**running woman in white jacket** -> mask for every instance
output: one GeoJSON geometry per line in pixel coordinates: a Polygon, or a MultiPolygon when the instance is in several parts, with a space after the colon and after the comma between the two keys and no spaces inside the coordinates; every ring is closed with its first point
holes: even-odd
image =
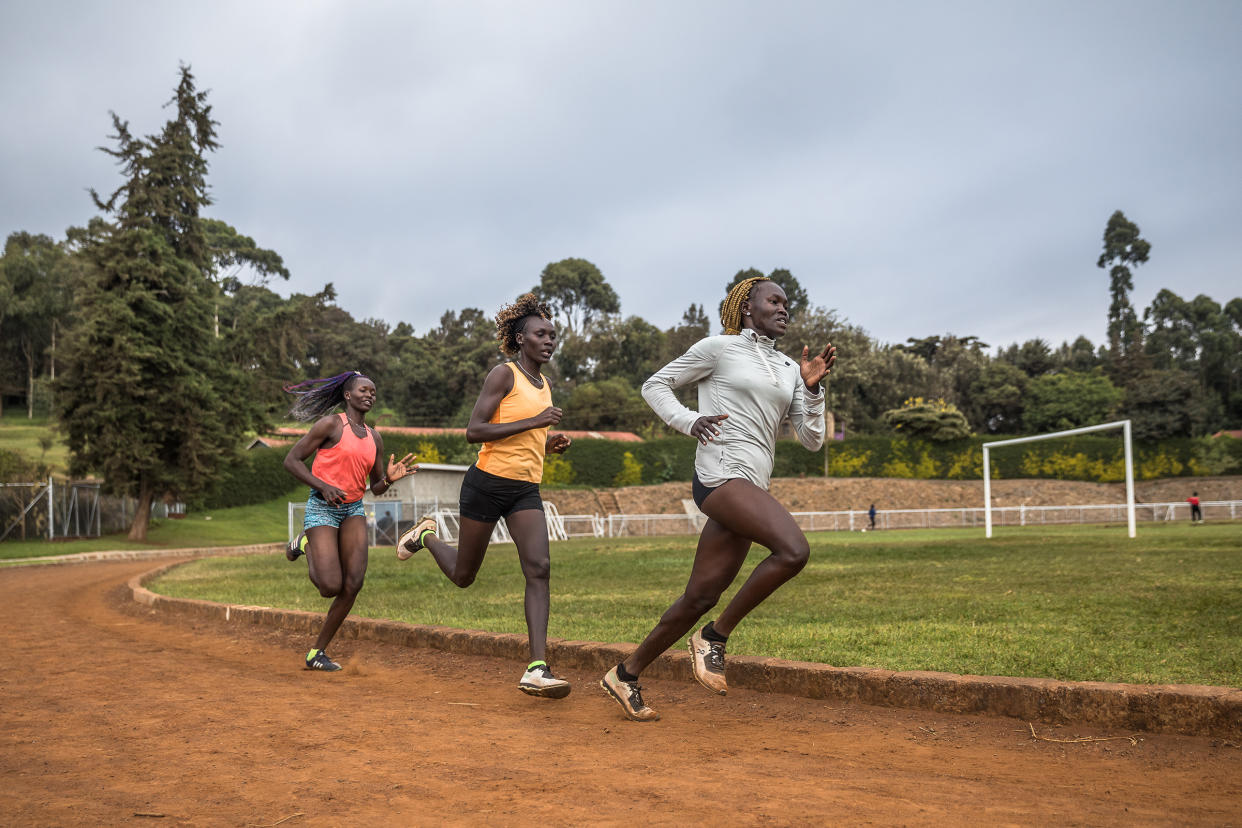
{"type": "Polygon", "coordinates": [[[746,615],[804,567],[809,557],[809,543],[791,515],[768,491],[773,466],[777,426],[788,413],[801,443],[809,450],[818,450],[824,442],[824,396],[820,383],[831,371],[836,350],[831,344],[812,356],[804,345],[799,365],[775,349],[775,340],[785,334],[788,321],[787,298],[780,286],[763,276],[738,282],[720,309],[726,334],[701,340],[646,381],[641,392],[650,406],[668,425],[699,440],[691,494],[708,519],[702,531],[686,588],[635,651],[605,675],[600,684],[633,721],[652,721],[660,716],[643,702],[637,678],[642,670],[686,633],[710,610],[736,577],[753,542],[770,550],[718,617],[688,638],[696,680],[721,696],[727,692],[724,669],[725,644],[730,633],[746,615]],[[672,390],[697,382],[700,413],[679,403],[672,390]]]}

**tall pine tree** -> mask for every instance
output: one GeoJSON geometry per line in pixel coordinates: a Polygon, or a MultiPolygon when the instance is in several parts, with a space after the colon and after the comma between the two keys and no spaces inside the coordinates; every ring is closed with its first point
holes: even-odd
{"type": "Polygon", "coordinates": [[[97,206],[112,218],[107,230],[81,251],[91,266],[81,296],[80,321],[68,346],[65,369],[58,381],[57,405],[71,453],[71,471],[102,473],[108,490],[137,497],[138,509],[128,537],[145,540],[152,501],[165,496],[185,497],[208,488],[219,465],[235,450],[240,433],[255,422],[258,412],[248,391],[248,378],[219,353],[220,342],[213,333],[213,261],[200,212],[209,203],[206,154],[217,147],[215,127],[205,93],[197,91],[189,67],[182,66],[179,86],[169,105],[176,113],[159,134],[137,139],[114,113],[115,149],[103,149],[116,158],[126,180],[106,201],[91,191],[97,206]]]}
{"type": "Polygon", "coordinates": [[[1134,288],[1130,266],[1147,262],[1151,245],[1141,237],[1139,227],[1126,218],[1122,211],[1116,210],[1109,220],[1103,238],[1103,249],[1097,263],[1098,268],[1109,268],[1111,301],[1108,316],[1108,330],[1111,366],[1116,374],[1133,374],[1141,365],[1143,327],[1129,299],[1129,294],[1134,288]]]}

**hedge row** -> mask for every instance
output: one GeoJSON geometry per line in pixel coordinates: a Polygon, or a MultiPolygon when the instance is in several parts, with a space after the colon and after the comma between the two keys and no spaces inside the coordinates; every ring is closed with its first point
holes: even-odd
{"type": "MultiPolygon", "coordinates": [[[[841,442],[831,442],[823,449],[811,453],[795,441],[778,441],[773,472],[774,477],[878,477],[934,479],[980,479],[982,475],[982,443],[994,438],[975,437],[946,443],[891,437],[861,437],[841,442]]],[[[625,485],[639,478],[643,484],[691,479],[696,445],[692,439],[673,437],[638,444],[596,440],[578,440],[564,458],[551,458],[545,475],[546,485],[584,485],[594,487],[625,485]]],[[[993,449],[991,455],[992,475],[997,478],[1041,478],[1112,482],[1124,479],[1124,447],[1119,437],[1082,436],[993,449]]],[[[1188,438],[1135,444],[1135,475],[1138,479],[1242,473],[1242,440],[1188,438]]]]}
{"type": "Polygon", "coordinates": [[[28,483],[33,482],[41,482],[47,479],[48,472],[47,467],[29,460],[22,454],[8,450],[0,449],[0,482],[28,483]]]}
{"type": "MultiPolygon", "coordinates": [[[[811,453],[795,441],[778,441],[773,477],[828,476],[976,480],[982,477],[982,443],[995,438],[974,437],[942,444],[905,438],[863,436],[840,442],[830,441],[824,449],[811,453]]],[[[544,476],[544,487],[573,486],[603,487],[690,480],[697,443],[686,437],[671,437],[636,443],[591,439],[578,439],[565,455],[549,457],[544,476]]],[[[1124,480],[1124,450],[1120,438],[1088,435],[998,448],[991,451],[992,475],[997,478],[1044,478],[1107,482],[1124,480]]],[[[1153,443],[1135,443],[1135,478],[1242,474],[1242,439],[1181,438],[1153,443]]],[[[243,454],[221,477],[216,489],[201,505],[214,508],[258,502],[299,488],[283,467],[285,449],[257,449],[243,454]]],[[[394,434],[385,437],[385,452],[400,457],[409,451],[418,455],[418,461],[468,465],[476,460],[478,447],[468,444],[462,435],[407,436],[394,434]]]]}
{"type": "Polygon", "coordinates": [[[281,495],[291,493],[302,486],[283,468],[283,462],[288,450],[276,448],[257,448],[242,453],[223,469],[212,490],[190,505],[195,508],[215,509],[246,505],[268,501],[281,495]]]}

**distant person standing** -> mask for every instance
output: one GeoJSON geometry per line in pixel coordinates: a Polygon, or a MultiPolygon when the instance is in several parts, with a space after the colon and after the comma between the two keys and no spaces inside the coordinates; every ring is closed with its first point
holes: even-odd
{"type": "Polygon", "coordinates": [[[876,518],[877,512],[875,504],[873,502],[868,510],[869,522],[870,522],[869,529],[874,530],[876,527],[876,518]]]}
{"type": "Polygon", "coordinates": [[[1192,523],[1203,523],[1203,518],[1199,498],[1196,490],[1186,501],[1190,504],[1191,512],[1191,517],[1192,523]]]}

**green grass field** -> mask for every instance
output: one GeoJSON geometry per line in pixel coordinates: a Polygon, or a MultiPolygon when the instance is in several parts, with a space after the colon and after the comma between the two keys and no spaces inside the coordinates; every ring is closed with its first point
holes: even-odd
{"type": "Polygon", "coordinates": [[[153,520],[145,543],[129,542],[124,533],[89,539],[48,542],[44,540],[6,540],[0,543],[0,563],[16,558],[37,557],[103,550],[150,549],[246,545],[287,540],[288,496],[283,496],[265,503],[226,509],[192,512],[182,519],[153,520]]]}
{"type": "Polygon", "coordinates": [[[63,474],[68,470],[68,454],[66,446],[47,418],[36,418],[27,420],[25,409],[7,408],[0,420],[0,449],[19,453],[33,462],[50,464],[54,473],[63,474]],[[40,440],[48,441],[46,451],[40,440]]]}
{"type": "MultiPolygon", "coordinates": [[[[1242,524],[1142,525],[1135,541],[1120,526],[1002,529],[990,542],[977,530],[939,530],[884,533],[818,533],[811,536],[812,561],[804,571],[738,627],[730,641],[730,652],[851,666],[1144,683],[1192,683],[1242,687],[1242,524]]],[[[694,538],[578,540],[553,544],[553,600],[550,636],[613,642],[637,642],[683,587],[694,547],[694,538]]],[[[476,584],[464,591],[451,586],[424,552],[401,565],[389,549],[374,549],[366,585],[354,611],[360,615],[499,632],[524,633],[521,575],[512,545],[496,545],[490,552],[476,584]]],[[[323,612],[327,606],[306,579],[305,565],[274,556],[201,560],[163,576],[152,588],[167,595],[323,612]]],[[[755,549],[742,576],[765,553],[755,549]]]]}

